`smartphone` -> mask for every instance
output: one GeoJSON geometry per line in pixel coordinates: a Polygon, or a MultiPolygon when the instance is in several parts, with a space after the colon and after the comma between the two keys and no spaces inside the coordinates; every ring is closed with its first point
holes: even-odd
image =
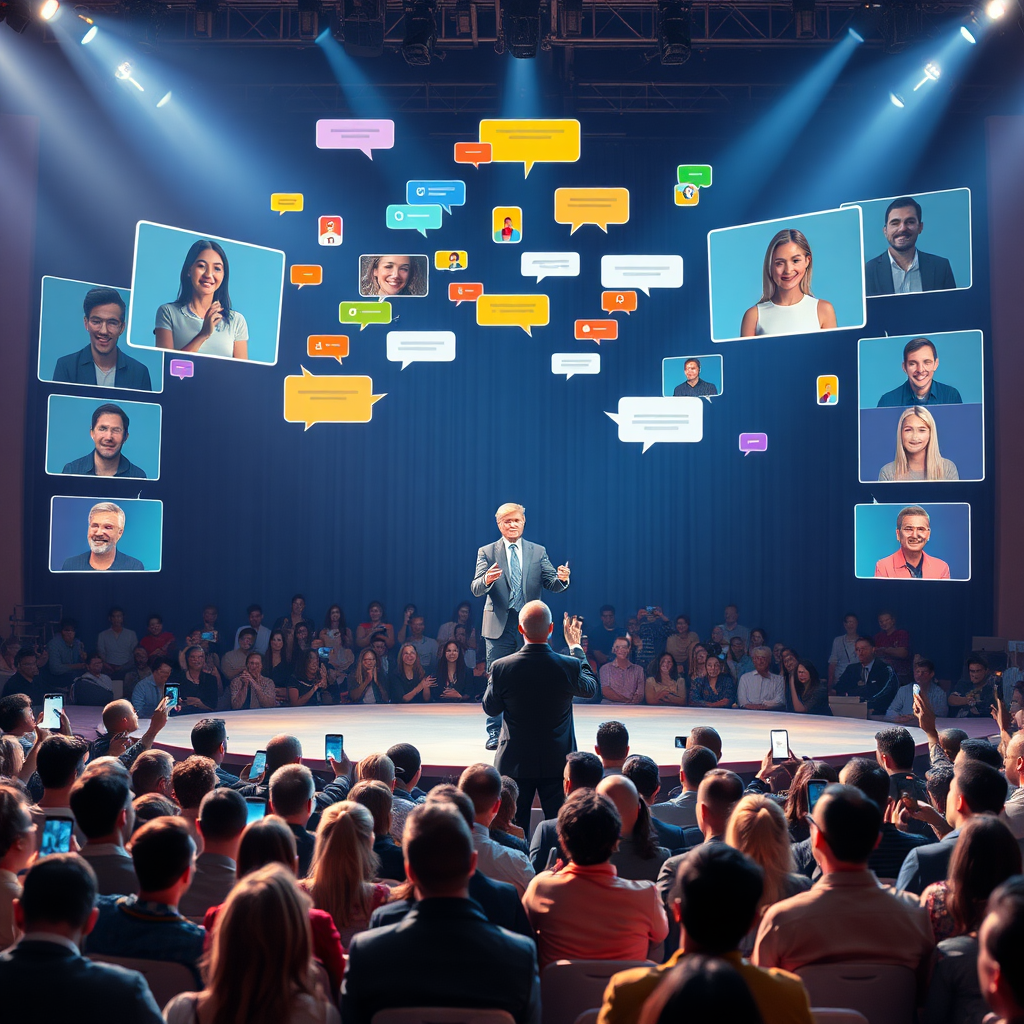
{"type": "Polygon", "coordinates": [[[652,613],[654,611],[655,607],[656,606],[646,606],[646,610],[648,613],[652,613]]]}
{"type": "Polygon", "coordinates": [[[260,776],[265,770],[266,767],[267,753],[265,749],[263,750],[258,750],[254,758],[253,765],[250,771],[250,780],[254,780],[260,776]]]}
{"type": "Polygon", "coordinates": [[[343,739],[343,734],[327,734],[325,737],[325,760],[332,759],[337,762],[342,761],[343,739]]]}
{"type": "Polygon", "coordinates": [[[267,805],[267,801],[262,799],[251,797],[247,797],[245,800],[247,808],[247,825],[259,820],[266,815],[267,805]]]}
{"type": "Polygon", "coordinates": [[[808,809],[813,810],[818,800],[824,791],[828,784],[827,780],[817,779],[811,779],[808,783],[808,809]]]}
{"type": "Polygon", "coordinates": [[[675,749],[686,749],[687,740],[687,736],[675,736],[675,749]]]}
{"type": "Polygon", "coordinates": [[[70,844],[73,826],[73,822],[67,818],[45,818],[41,840],[40,856],[45,856],[53,854],[70,852],[70,844]]]}
{"type": "Polygon", "coordinates": [[[913,695],[917,697],[921,696],[921,688],[919,683],[915,682],[913,685],[913,695]]]}
{"type": "Polygon", "coordinates": [[[784,729],[770,730],[771,750],[773,763],[783,763],[789,759],[789,749],[788,730],[784,729]]]}
{"type": "Polygon", "coordinates": [[[209,642],[211,641],[215,641],[216,637],[214,632],[201,632],[201,640],[209,642]]]}
{"type": "Polygon", "coordinates": [[[164,688],[164,696],[167,701],[167,706],[168,710],[173,710],[179,702],[180,696],[180,692],[178,684],[166,684],[164,688]]]}
{"type": "Polygon", "coordinates": [[[318,647],[317,650],[318,655],[321,659],[325,660],[329,658],[333,650],[329,647],[318,647]]]}
{"type": "Polygon", "coordinates": [[[552,846],[549,851],[544,870],[552,871],[559,858],[559,850],[557,846],[552,846]]]}
{"type": "Polygon", "coordinates": [[[56,730],[60,728],[60,713],[63,709],[64,703],[64,695],[57,693],[51,693],[44,696],[43,712],[40,724],[44,729],[56,730]]]}

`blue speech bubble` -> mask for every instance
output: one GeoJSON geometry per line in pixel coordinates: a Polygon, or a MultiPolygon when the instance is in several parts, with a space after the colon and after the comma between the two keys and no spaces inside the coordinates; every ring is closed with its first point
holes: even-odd
{"type": "Polygon", "coordinates": [[[466,201],[466,189],[465,182],[460,180],[413,180],[407,182],[406,193],[406,204],[421,206],[439,203],[446,213],[451,213],[451,207],[464,205],[466,201]]]}
{"type": "Polygon", "coordinates": [[[442,227],[442,209],[440,205],[402,205],[394,204],[388,206],[386,210],[386,227],[393,229],[402,229],[417,230],[426,237],[426,229],[436,229],[442,227]]]}

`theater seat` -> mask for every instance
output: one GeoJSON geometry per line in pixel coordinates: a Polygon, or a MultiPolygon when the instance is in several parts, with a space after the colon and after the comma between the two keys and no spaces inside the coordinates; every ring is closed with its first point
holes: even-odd
{"type": "Polygon", "coordinates": [[[197,986],[194,974],[187,966],[175,962],[119,957],[96,954],[91,954],[88,958],[95,962],[112,964],[136,971],[143,975],[158,1006],[163,1009],[174,996],[184,992],[197,990],[197,986]]]}
{"type": "Polygon", "coordinates": [[[916,976],[910,968],[896,965],[866,964],[821,964],[802,967],[796,971],[807,989],[812,1007],[834,1005],[855,1010],[864,1016],[870,1024],[915,1024],[916,976]]]}
{"type": "Polygon", "coordinates": [[[854,1010],[831,1008],[812,1008],[811,1012],[816,1024],[869,1024],[868,1020],[860,1013],[854,1010]]]}
{"type": "Polygon", "coordinates": [[[602,1005],[605,988],[611,976],[621,971],[640,966],[653,965],[653,961],[645,960],[612,961],[608,960],[560,960],[545,967],[541,973],[542,1024],[573,1024],[579,1016],[589,1010],[602,1005]]]}
{"type": "Polygon", "coordinates": [[[514,1017],[504,1010],[442,1007],[404,1007],[381,1010],[374,1014],[370,1024],[515,1024],[514,1017]]]}

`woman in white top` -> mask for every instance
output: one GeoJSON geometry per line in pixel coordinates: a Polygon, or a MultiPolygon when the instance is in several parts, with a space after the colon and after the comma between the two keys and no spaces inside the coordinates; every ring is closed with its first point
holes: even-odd
{"type": "Polygon", "coordinates": [[[923,405],[904,409],[898,422],[895,460],[882,467],[878,478],[879,482],[892,482],[906,480],[959,480],[958,470],[955,463],[940,456],[935,420],[923,405]]]}
{"type": "Polygon", "coordinates": [[[238,311],[231,308],[229,293],[229,263],[224,249],[215,241],[200,239],[190,247],[181,269],[179,292],[175,301],[158,307],[155,330],[156,348],[248,360],[248,331],[245,319],[238,311]]]}
{"type": "Polygon", "coordinates": [[[812,254],[806,238],[799,230],[783,229],[774,236],[768,246],[763,263],[763,288],[761,300],[744,313],[741,324],[741,337],[806,333],[837,327],[835,309],[829,301],[815,298],[811,292],[812,254]]]}

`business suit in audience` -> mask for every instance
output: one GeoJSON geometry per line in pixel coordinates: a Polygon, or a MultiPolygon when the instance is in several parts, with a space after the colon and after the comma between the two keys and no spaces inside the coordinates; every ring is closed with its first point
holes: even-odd
{"type": "Polygon", "coordinates": [[[677,797],[652,805],[651,814],[658,820],[683,828],[697,827],[696,811],[697,791],[701,781],[708,772],[717,766],[718,761],[713,751],[701,746],[692,744],[687,746],[681,758],[679,775],[682,791],[677,797]]]}
{"type": "Polygon", "coordinates": [[[207,794],[201,803],[197,823],[203,842],[203,851],[196,859],[194,876],[188,889],[179,902],[179,911],[189,918],[202,918],[208,909],[224,902],[236,882],[236,866],[239,844],[247,823],[247,806],[244,800],[236,791],[222,787],[207,794]]]}
{"type": "Polygon", "coordinates": [[[316,793],[314,779],[309,769],[300,764],[288,764],[277,769],[270,780],[268,812],[281,817],[288,825],[294,836],[298,855],[298,878],[304,878],[308,873],[315,846],[315,836],[305,828],[312,815],[316,793]]]}
{"type": "Polygon", "coordinates": [[[658,845],[652,825],[648,807],[641,799],[634,784],[625,775],[605,777],[596,787],[596,791],[612,801],[620,815],[621,827],[618,847],[610,860],[620,878],[656,882],[662,864],[668,859],[670,851],[658,845]]]}
{"type": "MultiPolygon", "coordinates": [[[[600,759],[596,754],[585,751],[575,751],[567,755],[563,775],[563,793],[567,797],[579,789],[596,787],[603,777],[603,766],[600,759]]],[[[537,826],[532,837],[530,847],[530,859],[536,873],[546,869],[552,849],[556,851],[556,856],[564,860],[569,859],[560,846],[557,834],[557,817],[540,821],[537,826]]]]}
{"type": "MultiPolygon", "coordinates": [[[[650,824],[654,832],[656,843],[672,853],[681,851],[685,846],[702,841],[703,837],[698,834],[688,842],[687,832],[684,828],[663,821],[653,816],[653,808],[660,792],[660,771],[656,763],[645,755],[630,755],[623,764],[622,772],[635,786],[640,797],[647,806],[650,817],[650,824]]],[[[690,833],[696,833],[695,827],[690,833]]]]}
{"type": "Polygon", "coordinates": [[[138,882],[131,856],[125,848],[125,842],[132,834],[134,823],[134,811],[128,773],[122,765],[110,761],[88,768],[72,787],[68,804],[87,840],[79,855],[89,862],[95,873],[100,895],[122,895],[138,892],[138,882]]]}
{"type": "Polygon", "coordinates": [[[365,780],[357,783],[350,792],[349,799],[366,807],[373,817],[374,844],[373,851],[379,862],[378,878],[400,881],[405,880],[404,861],[401,849],[390,835],[393,798],[390,788],[384,782],[377,780],[365,780]]]}

